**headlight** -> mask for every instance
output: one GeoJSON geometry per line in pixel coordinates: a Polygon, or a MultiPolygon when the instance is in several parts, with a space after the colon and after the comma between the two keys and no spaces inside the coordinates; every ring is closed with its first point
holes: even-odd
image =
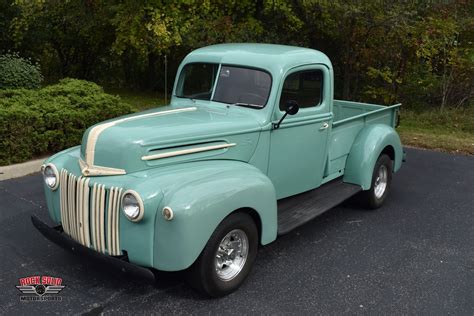
{"type": "Polygon", "coordinates": [[[138,222],[143,218],[144,212],[144,208],[143,203],[138,193],[132,190],[129,190],[124,193],[122,200],[122,209],[126,217],[130,220],[134,222],[138,222]]]}
{"type": "Polygon", "coordinates": [[[43,174],[44,180],[47,186],[53,190],[56,190],[59,185],[59,177],[57,169],[52,163],[45,165],[43,169],[43,174]]]}

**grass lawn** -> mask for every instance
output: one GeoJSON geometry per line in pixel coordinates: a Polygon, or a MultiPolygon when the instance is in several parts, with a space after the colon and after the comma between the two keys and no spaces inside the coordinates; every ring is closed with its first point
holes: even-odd
{"type": "MultiPolygon", "coordinates": [[[[401,124],[398,130],[402,140],[403,145],[450,152],[463,153],[474,155],[474,105],[467,110],[462,109],[441,111],[437,110],[429,112],[419,112],[402,108],[401,117],[401,124]]],[[[106,92],[119,96],[126,102],[130,104],[139,110],[143,110],[158,106],[165,105],[164,95],[152,92],[136,92],[128,90],[112,89],[106,89],[106,92]]]]}
{"type": "MultiPolygon", "coordinates": [[[[159,106],[166,105],[164,95],[156,92],[140,92],[123,89],[119,89],[111,88],[110,89],[104,88],[105,92],[114,95],[118,95],[126,102],[130,104],[135,108],[140,111],[159,106]]],[[[169,94],[168,96],[168,104],[169,102],[169,94]]]]}
{"type": "Polygon", "coordinates": [[[402,109],[401,116],[401,123],[398,129],[404,145],[450,152],[464,153],[474,155],[474,108],[472,105],[470,109],[456,109],[442,111],[436,110],[429,112],[417,112],[410,110],[402,109]]]}

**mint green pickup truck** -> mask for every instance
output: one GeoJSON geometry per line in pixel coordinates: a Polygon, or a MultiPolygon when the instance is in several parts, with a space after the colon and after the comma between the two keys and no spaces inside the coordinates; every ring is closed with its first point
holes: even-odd
{"type": "Polygon", "coordinates": [[[405,156],[396,129],[400,104],[388,106],[333,100],[333,69],[329,57],[318,51],[306,48],[261,44],[222,44],[197,49],[186,56],[179,67],[170,105],[106,121],[90,127],[84,134],[81,145],[63,151],[47,159],[42,167],[45,183],[45,194],[50,216],[57,226],[50,227],[36,217],[32,218],[34,225],[48,238],[73,251],[97,257],[114,267],[133,273],[152,275],[152,271],[185,271],[192,286],[211,296],[223,296],[237,289],[246,278],[256,258],[258,247],[272,242],[280,235],[287,233],[357,193],[369,208],[379,208],[387,198],[393,173],[400,169],[405,156]]]}

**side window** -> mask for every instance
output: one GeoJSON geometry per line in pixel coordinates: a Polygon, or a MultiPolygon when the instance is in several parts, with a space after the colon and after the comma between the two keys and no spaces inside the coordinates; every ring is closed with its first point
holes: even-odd
{"type": "Polygon", "coordinates": [[[298,104],[300,108],[314,107],[320,104],[322,96],[323,78],[323,74],[321,70],[306,70],[304,71],[296,72],[289,75],[285,80],[282,91],[279,104],[280,110],[284,111],[286,103],[290,100],[295,100],[298,104]]]}

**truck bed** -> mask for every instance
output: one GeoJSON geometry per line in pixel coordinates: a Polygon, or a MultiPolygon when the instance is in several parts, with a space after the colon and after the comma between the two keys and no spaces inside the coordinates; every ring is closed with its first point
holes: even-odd
{"type": "Polygon", "coordinates": [[[334,117],[328,147],[328,160],[326,165],[324,182],[327,182],[343,174],[346,161],[348,155],[355,139],[362,128],[370,124],[384,124],[395,127],[397,119],[397,113],[401,104],[397,104],[388,106],[339,100],[334,100],[333,109],[333,113],[334,117]]]}
{"type": "MultiPolygon", "coordinates": [[[[369,116],[373,119],[380,121],[381,117],[389,118],[389,120],[383,120],[380,122],[394,126],[396,121],[391,121],[393,112],[393,109],[399,108],[401,104],[397,104],[389,106],[355,102],[351,101],[338,100],[334,100],[333,107],[333,113],[334,117],[333,121],[333,125],[338,126],[344,123],[349,121],[356,120],[369,116]]],[[[392,117],[396,119],[396,116],[392,117]]]]}

